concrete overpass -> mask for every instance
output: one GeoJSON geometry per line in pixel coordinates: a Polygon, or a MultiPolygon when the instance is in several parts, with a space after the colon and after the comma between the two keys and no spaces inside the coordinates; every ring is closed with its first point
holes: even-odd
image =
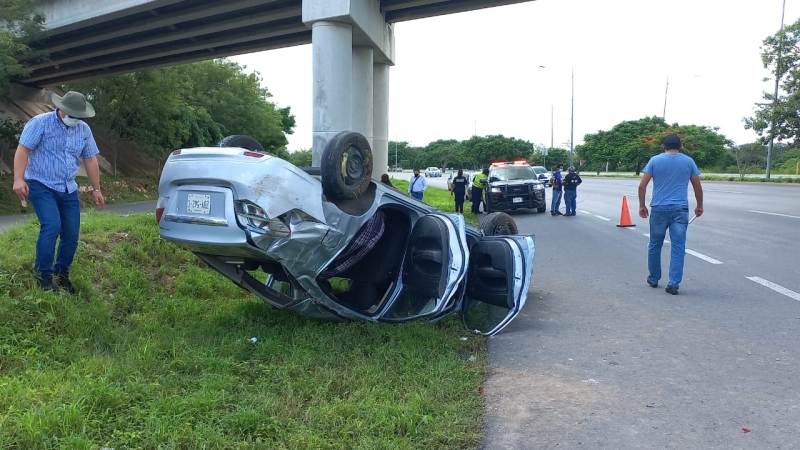
{"type": "Polygon", "coordinates": [[[374,147],[376,176],[388,168],[388,135],[389,67],[395,63],[393,23],[428,17],[525,2],[533,0],[36,0],[36,5],[46,14],[49,39],[34,46],[49,53],[47,61],[31,62],[32,74],[24,83],[40,87],[54,86],[85,79],[311,43],[313,47],[314,98],[314,165],[319,164],[321,151],[329,137],[342,130],[354,130],[366,135],[374,147]]]}

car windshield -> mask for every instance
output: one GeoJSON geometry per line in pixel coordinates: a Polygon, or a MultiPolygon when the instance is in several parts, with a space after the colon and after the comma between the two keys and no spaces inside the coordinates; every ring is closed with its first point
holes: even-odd
{"type": "Polygon", "coordinates": [[[540,174],[545,173],[548,171],[544,168],[540,167],[534,167],[533,169],[536,174],[540,174]]]}
{"type": "Polygon", "coordinates": [[[531,179],[536,177],[531,167],[519,166],[509,167],[496,169],[492,174],[492,177],[497,177],[500,181],[504,181],[520,179],[531,179]]]}

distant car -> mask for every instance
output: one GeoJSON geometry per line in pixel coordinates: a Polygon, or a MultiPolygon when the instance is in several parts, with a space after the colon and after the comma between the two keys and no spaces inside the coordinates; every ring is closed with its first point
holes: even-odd
{"type": "Polygon", "coordinates": [[[321,167],[301,168],[268,153],[255,139],[247,136],[228,136],[215,147],[177,149],[169,155],[162,172],[155,215],[161,237],[191,252],[228,279],[278,309],[286,309],[308,317],[326,320],[361,320],[396,323],[418,320],[436,320],[457,311],[468,331],[491,336],[507,325],[520,311],[527,299],[532,275],[535,239],[533,235],[518,235],[515,220],[503,212],[483,216],[479,229],[466,224],[463,215],[442,212],[372,178],[372,152],[364,135],[346,131],[333,136],[323,151],[321,167]]]}
{"type": "Polygon", "coordinates": [[[514,210],[521,208],[529,208],[536,209],[540,214],[547,210],[545,191],[545,186],[539,179],[533,168],[525,161],[514,161],[512,162],[497,162],[492,164],[489,169],[488,185],[484,192],[485,212],[497,211],[514,210]]]}
{"type": "Polygon", "coordinates": [[[551,186],[551,181],[552,173],[542,166],[531,166],[536,174],[538,180],[542,182],[546,186],[551,186]]]}
{"type": "Polygon", "coordinates": [[[425,176],[428,177],[442,177],[442,171],[437,167],[428,167],[425,172],[425,176]]]}
{"type": "Polygon", "coordinates": [[[395,166],[390,167],[389,171],[397,172],[401,172],[403,171],[403,167],[399,165],[395,165],[395,166]]]}

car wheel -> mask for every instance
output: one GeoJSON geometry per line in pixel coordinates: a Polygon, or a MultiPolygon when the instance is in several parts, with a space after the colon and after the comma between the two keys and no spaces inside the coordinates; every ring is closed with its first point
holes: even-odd
{"type": "Polygon", "coordinates": [[[494,212],[483,217],[480,223],[480,229],[485,236],[508,235],[514,235],[518,234],[517,226],[513,218],[508,214],[501,212],[494,212]]]}
{"type": "Polygon", "coordinates": [[[230,135],[221,140],[217,145],[219,147],[237,147],[256,152],[267,153],[261,144],[255,139],[247,135],[230,135]]]}
{"type": "Polygon", "coordinates": [[[537,210],[538,213],[542,213],[546,212],[547,206],[546,208],[546,204],[545,206],[538,207],[537,210]]]}
{"type": "Polygon", "coordinates": [[[366,138],[358,132],[344,131],[335,135],[326,145],[323,151],[320,169],[324,195],[331,200],[344,200],[357,198],[364,193],[369,185],[372,175],[373,164],[372,151],[366,138]]]}

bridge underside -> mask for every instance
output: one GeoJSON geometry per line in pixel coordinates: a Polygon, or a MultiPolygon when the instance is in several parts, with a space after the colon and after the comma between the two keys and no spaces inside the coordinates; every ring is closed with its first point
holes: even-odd
{"type": "MultiPolygon", "coordinates": [[[[36,3],[48,16],[49,39],[35,46],[50,55],[46,61],[30,63],[35,72],[24,83],[34,86],[52,86],[98,76],[105,76],[145,69],[312,43],[312,30],[302,19],[303,0],[119,0],[112,2],[105,0],[40,0],[36,3]]],[[[531,0],[380,0],[380,11],[386,22],[391,23],[523,2],[531,0]]],[[[357,46],[368,39],[355,31],[352,43],[357,46]]],[[[374,62],[381,62],[379,55],[374,62]]]]}

